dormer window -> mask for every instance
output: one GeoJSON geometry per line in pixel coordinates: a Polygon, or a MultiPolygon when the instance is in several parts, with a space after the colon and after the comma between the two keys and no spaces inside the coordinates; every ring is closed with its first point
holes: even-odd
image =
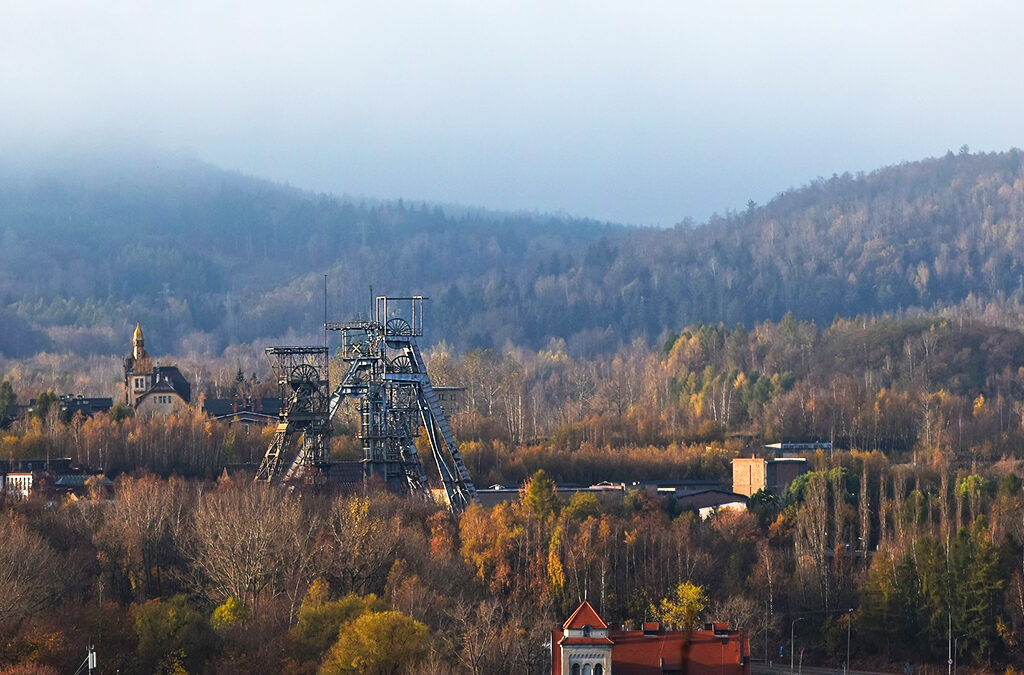
{"type": "Polygon", "coordinates": [[[591,637],[591,628],[589,625],[585,625],[582,630],[583,634],[583,637],[591,637]]]}

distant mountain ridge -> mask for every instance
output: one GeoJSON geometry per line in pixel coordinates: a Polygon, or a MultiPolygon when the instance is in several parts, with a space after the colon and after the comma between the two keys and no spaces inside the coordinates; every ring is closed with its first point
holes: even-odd
{"type": "Polygon", "coordinates": [[[694,322],[752,323],[793,311],[797,317],[827,323],[835,316],[874,315],[916,308],[933,313],[969,301],[1016,310],[1024,297],[1024,155],[1015,149],[1003,153],[952,155],[889,167],[864,175],[837,175],[779,195],[768,204],[713,219],[705,225],[637,229],[585,220],[468,210],[455,216],[436,206],[359,202],[309,193],[181,158],[139,154],[124,159],[80,160],[63,167],[0,165],[0,322],[0,354],[19,357],[43,349],[119,354],[125,328],[140,319],[171,353],[222,349],[230,343],[317,335],[322,318],[323,274],[327,274],[332,318],[344,319],[367,308],[369,292],[428,294],[429,338],[464,348],[517,344],[536,348],[562,337],[571,351],[582,354],[605,351],[639,338],[650,342],[694,322]]]}
{"type": "Polygon", "coordinates": [[[0,318],[20,319],[17,335],[0,338],[0,352],[12,356],[50,348],[114,354],[123,348],[123,328],[141,319],[172,353],[200,343],[217,351],[230,343],[291,334],[316,334],[322,321],[323,274],[329,274],[330,303],[345,317],[368,307],[368,286],[393,294],[432,293],[472,279],[546,251],[571,251],[620,227],[591,221],[465,209],[453,217],[440,207],[390,202],[349,201],[279,185],[180,157],[133,154],[118,160],[102,155],[75,156],[59,165],[0,163],[0,318]]]}

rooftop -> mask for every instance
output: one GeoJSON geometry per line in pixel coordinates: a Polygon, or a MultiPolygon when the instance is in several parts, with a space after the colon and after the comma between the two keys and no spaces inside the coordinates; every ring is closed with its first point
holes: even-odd
{"type": "Polygon", "coordinates": [[[586,625],[594,628],[607,629],[607,624],[603,621],[588,601],[584,600],[576,610],[563,625],[563,629],[583,629],[586,625]]]}

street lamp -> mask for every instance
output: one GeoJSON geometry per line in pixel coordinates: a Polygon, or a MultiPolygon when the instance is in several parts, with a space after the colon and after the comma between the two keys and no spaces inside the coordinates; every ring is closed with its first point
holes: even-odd
{"type": "Polygon", "coordinates": [[[800,621],[805,619],[807,617],[799,617],[791,622],[791,667],[790,671],[791,675],[795,672],[794,669],[794,632],[795,624],[800,621]]]}
{"type": "Polygon", "coordinates": [[[846,660],[844,670],[844,675],[848,675],[849,671],[850,653],[850,632],[852,620],[852,613],[853,609],[849,608],[847,611],[847,647],[846,660]]]}
{"type": "Polygon", "coordinates": [[[957,667],[957,660],[958,656],[957,651],[957,643],[959,639],[968,637],[967,633],[954,638],[953,657],[953,675],[957,674],[956,673],[957,667]]]}
{"type": "Polygon", "coordinates": [[[765,665],[769,664],[768,638],[769,618],[769,602],[766,597],[765,604],[765,624],[764,637],[765,641],[764,656],[765,665]]]}

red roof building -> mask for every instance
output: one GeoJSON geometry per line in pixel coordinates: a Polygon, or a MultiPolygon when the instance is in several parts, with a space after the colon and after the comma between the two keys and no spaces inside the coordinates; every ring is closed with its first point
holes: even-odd
{"type": "Polygon", "coordinates": [[[665,630],[659,623],[644,623],[642,631],[611,630],[588,602],[584,601],[552,638],[552,675],[672,675],[685,673],[689,675],[750,675],[750,649],[746,631],[731,630],[726,623],[707,624],[704,630],[684,631],[665,630]]]}

